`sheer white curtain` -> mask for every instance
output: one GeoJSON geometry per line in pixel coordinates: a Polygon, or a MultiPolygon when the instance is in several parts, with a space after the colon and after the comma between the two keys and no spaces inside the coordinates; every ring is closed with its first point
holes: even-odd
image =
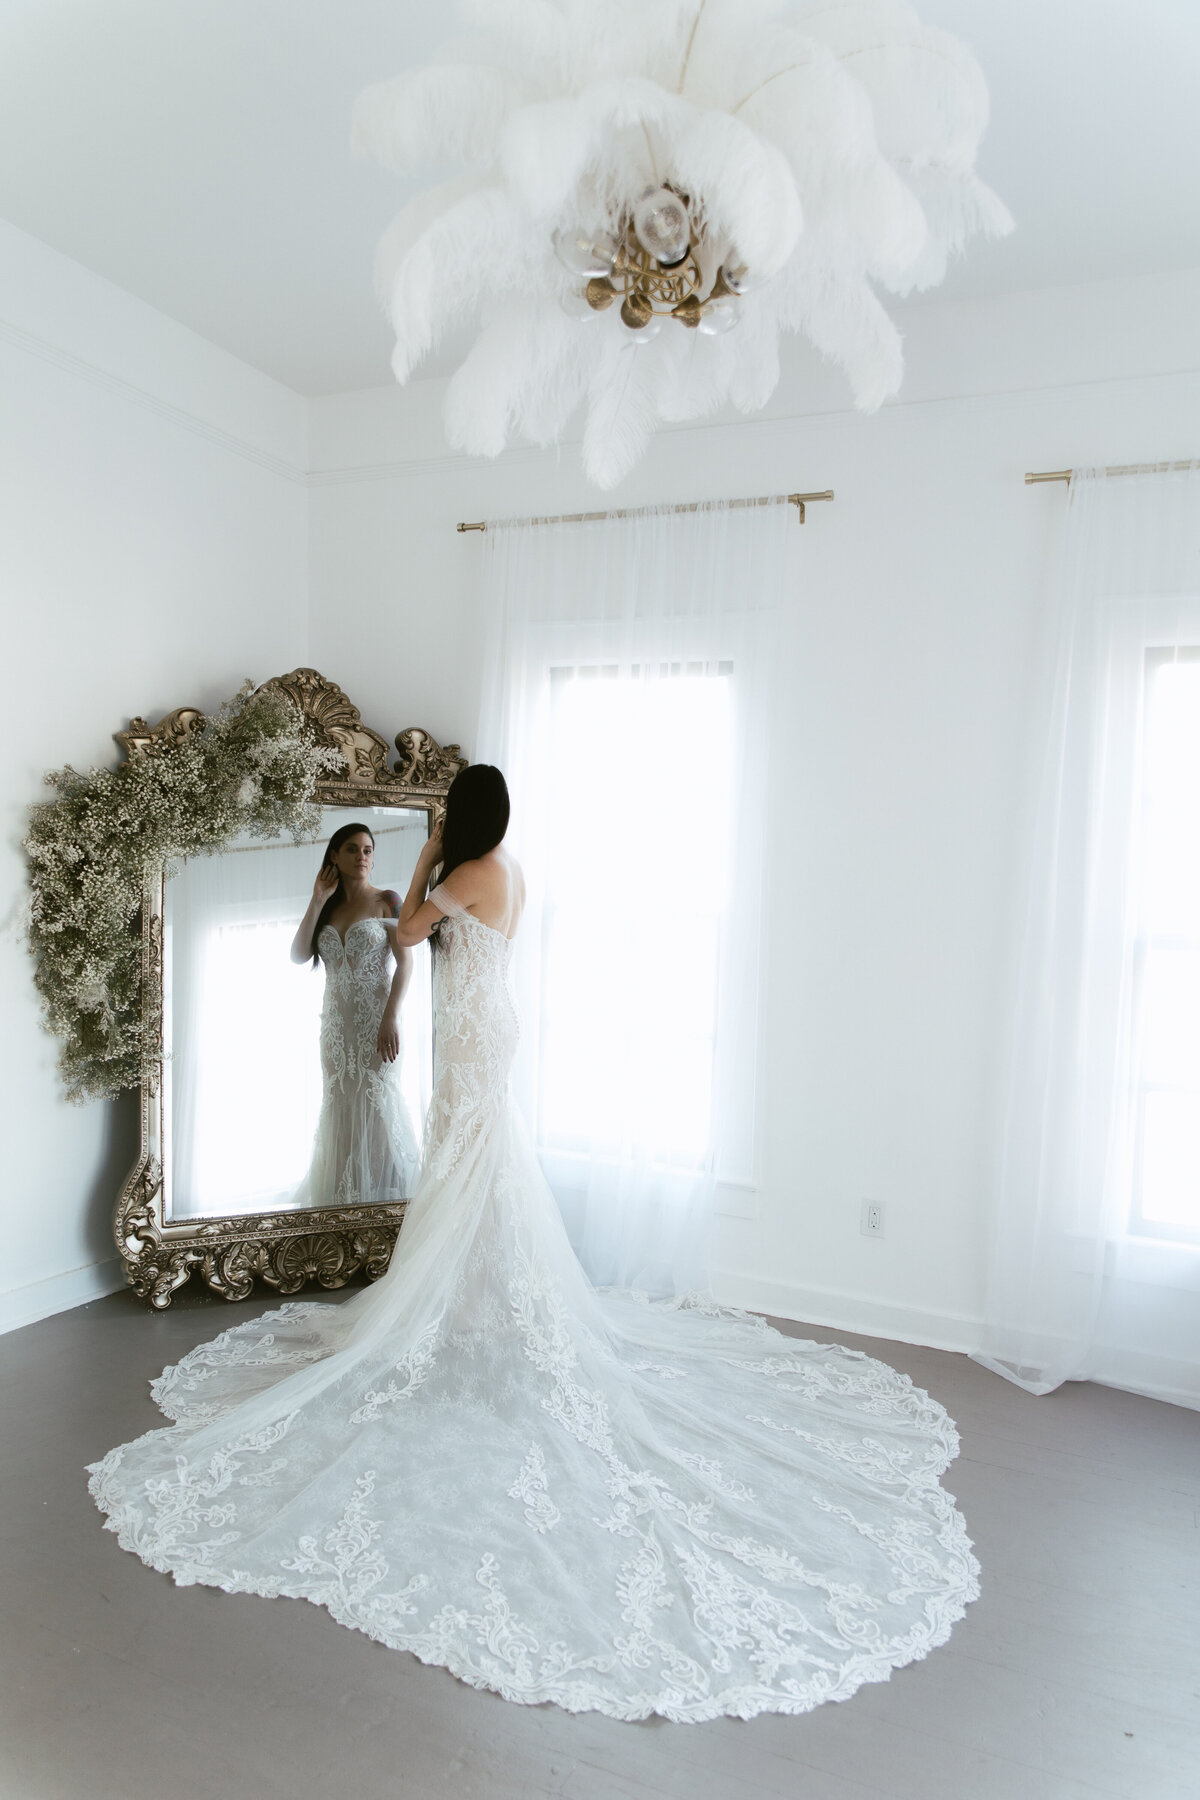
{"type": "Polygon", "coordinates": [[[225,852],[189,859],[167,886],[165,954],[171,1107],[171,1187],[173,1216],[220,1215],[284,1205],[309,1165],[321,1095],[318,1036],[323,980],[290,962],[290,945],[309,898],[322,851],[318,844],[264,843],[247,838],[225,852]]]}
{"type": "Polygon", "coordinates": [[[738,509],[715,503],[686,514],[658,508],[581,523],[489,522],[485,543],[486,668],[479,755],[504,769],[513,794],[512,844],[527,870],[529,901],[515,960],[523,1035],[517,1090],[575,1248],[593,1281],[663,1294],[707,1286],[709,1223],[715,1185],[753,1185],[767,707],[773,622],[799,543],[796,511],[782,503],[738,509]]]}
{"type": "Polygon", "coordinates": [[[1105,477],[1104,471],[1077,471],[1072,479],[1056,605],[1054,675],[1043,716],[1044,748],[1035,816],[1000,1197],[989,1274],[986,1336],[977,1360],[1036,1394],[1089,1375],[1200,1404],[1200,679],[1200,464],[1105,477]]]}

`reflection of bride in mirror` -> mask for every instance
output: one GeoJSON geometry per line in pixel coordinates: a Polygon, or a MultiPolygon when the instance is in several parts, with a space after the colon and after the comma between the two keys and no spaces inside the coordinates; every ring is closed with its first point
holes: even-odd
{"type": "Polygon", "coordinates": [[[416,1137],[399,1087],[402,1050],[401,1004],[412,974],[412,951],[392,944],[389,929],[401,906],[398,894],[371,885],[375,838],[365,823],[349,823],[334,832],[315,880],[312,898],[290,946],[293,962],[324,966],[325,989],[320,1031],[322,1098],[311,1165],[294,1202],[313,1207],[399,1201],[413,1193],[420,1160],[416,1137]]]}

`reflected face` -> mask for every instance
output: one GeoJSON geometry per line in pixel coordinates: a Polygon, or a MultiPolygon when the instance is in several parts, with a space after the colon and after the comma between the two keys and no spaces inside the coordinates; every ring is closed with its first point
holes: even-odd
{"type": "Polygon", "coordinates": [[[374,856],[374,847],[371,837],[365,832],[356,834],[344,842],[329,860],[343,878],[353,880],[365,880],[369,878],[374,856]]]}

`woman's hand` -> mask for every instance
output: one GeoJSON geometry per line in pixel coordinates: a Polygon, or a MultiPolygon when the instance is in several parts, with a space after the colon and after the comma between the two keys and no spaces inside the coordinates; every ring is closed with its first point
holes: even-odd
{"type": "Polygon", "coordinates": [[[426,868],[431,868],[444,859],[443,842],[443,823],[439,819],[434,825],[425,843],[421,848],[419,860],[423,862],[426,868]]]}
{"type": "Polygon", "coordinates": [[[384,1011],[377,1037],[377,1050],[384,1063],[394,1062],[399,1055],[400,1041],[398,1011],[389,1005],[384,1011]]]}
{"type": "Polygon", "coordinates": [[[330,899],[337,889],[339,879],[338,872],[332,865],[323,864],[316,876],[313,888],[313,901],[322,906],[330,899]]]}

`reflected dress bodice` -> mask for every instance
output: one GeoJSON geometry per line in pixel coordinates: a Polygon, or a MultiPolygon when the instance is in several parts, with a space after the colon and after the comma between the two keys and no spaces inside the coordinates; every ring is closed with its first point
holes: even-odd
{"type": "Polygon", "coordinates": [[[93,1494],[123,1546],[182,1583],[309,1598],[344,1623],[510,1699],[638,1719],[654,1712],[679,1721],[807,1710],[878,1680],[942,1642],[979,1588],[964,1521],[938,1479],[958,1449],[956,1430],[941,1406],[902,1375],[856,1351],[781,1335],[759,1318],[700,1297],[664,1302],[587,1283],[508,1091],[517,1034],[507,940],[438,889],[433,897],[445,913],[433,962],[437,1069],[421,1178],[384,1278],[342,1304],[299,1302],[245,1321],[191,1352],[152,1385],[159,1407],[177,1423],[114,1450],[91,1470],[93,1494]]]}
{"type": "Polygon", "coordinates": [[[395,972],[385,921],[372,917],[352,923],[343,940],[332,924],[323,927],[317,946],[326,977],[320,1028],[322,1098],[310,1167],[293,1201],[299,1206],[328,1207],[400,1201],[415,1192],[420,1160],[416,1136],[401,1089],[403,1037],[397,1059],[385,1064],[378,1051],[377,1036],[395,972]]]}

